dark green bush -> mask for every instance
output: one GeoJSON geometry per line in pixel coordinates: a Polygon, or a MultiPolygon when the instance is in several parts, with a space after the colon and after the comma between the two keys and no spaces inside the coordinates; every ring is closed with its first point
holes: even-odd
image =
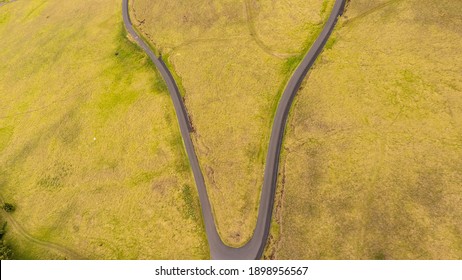
{"type": "Polygon", "coordinates": [[[12,251],[10,247],[8,246],[4,240],[1,240],[0,243],[0,260],[8,260],[12,258],[12,251]]]}
{"type": "Polygon", "coordinates": [[[15,207],[14,205],[9,203],[5,203],[3,206],[3,208],[6,212],[10,213],[15,211],[15,207]]]}

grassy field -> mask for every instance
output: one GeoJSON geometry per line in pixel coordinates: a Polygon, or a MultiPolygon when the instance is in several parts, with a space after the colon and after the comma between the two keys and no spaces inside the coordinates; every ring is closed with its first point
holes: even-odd
{"type": "Polygon", "coordinates": [[[16,211],[11,214],[2,214],[8,222],[5,240],[13,248],[13,257],[26,259],[73,258],[66,250],[91,259],[185,259],[208,258],[208,249],[200,213],[200,208],[194,183],[183,148],[172,104],[164,85],[146,56],[126,38],[121,15],[121,0],[78,1],[37,0],[31,1],[21,0],[0,7],[0,192],[2,200],[16,205],[16,211]]]}
{"type": "Polygon", "coordinates": [[[184,2],[163,0],[159,1],[133,0],[132,5],[132,16],[138,28],[169,64],[170,69],[174,71],[184,97],[195,131],[192,136],[204,174],[219,232],[224,242],[232,246],[240,246],[251,237],[255,224],[272,119],[280,95],[287,79],[320,30],[332,7],[333,0],[262,1],[246,0],[209,1],[197,0],[184,2]]]}
{"type": "Polygon", "coordinates": [[[352,0],[347,12],[297,98],[291,115],[285,140],[272,238],[266,254],[268,258],[291,259],[462,259],[462,82],[460,78],[462,71],[462,36],[461,1],[454,0],[438,1],[366,1],[352,0]]]}

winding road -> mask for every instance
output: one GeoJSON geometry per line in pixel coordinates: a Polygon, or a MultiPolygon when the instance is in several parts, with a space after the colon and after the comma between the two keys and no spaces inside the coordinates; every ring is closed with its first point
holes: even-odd
{"type": "Polygon", "coordinates": [[[129,15],[128,0],[123,0],[123,18],[126,29],[140,47],[145,51],[162,75],[172,99],[178,120],[183,140],[194,176],[200,200],[204,222],[212,259],[260,259],[263,253],[269,233],[272,215],[278,172],[280,154],[285,127],[292,102],[303,80],[327,41],[339,17],[343,12],[346,0],[336,0],[331,14],[322,31],[291,77],[283,93],[278,105],[273,124],[266,161],[257,222],[252,238],[243,246],[239,248],[230,247],[224,244],[217,231],[203,176],[190,135],[192,128],[183,102],[180,93],[172,75],[161,58],[156,56],[145,41],[138,34],[133,27],[129,15]]]}

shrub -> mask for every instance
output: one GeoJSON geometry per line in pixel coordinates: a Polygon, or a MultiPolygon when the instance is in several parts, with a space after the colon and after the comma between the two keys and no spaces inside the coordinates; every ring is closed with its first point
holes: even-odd
{"type": "Polygon", "coordinates": [[[5,203],[3,207],[3,208],[6,212],[10,213],[15,211],[15,207],[14,205],[9,203],[5,203]]]}
{"type": "Polygon", "coordinates": [[[11,259],[12,255],[12,251],[10,247],[8,246],[4,240],[1,240],[0,243],[0,260],[7,260],[11,259]]]}

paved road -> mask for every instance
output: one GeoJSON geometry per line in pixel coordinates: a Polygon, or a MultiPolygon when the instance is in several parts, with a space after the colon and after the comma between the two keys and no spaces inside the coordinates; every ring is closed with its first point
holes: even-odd
{"type": "Polygon", "coordinates": [[[220,238],[215,225],[210,202],[208,197],[203,175],[190,137],[191,127],[188,116],[177,86],[170,72],[161,58],[156,56],[145,41],[137,34],[133,27],[129,16],[128,5],[128,0],[123,0],[123,18],[126,29],[142,49],[146,52],[158,69],[166,83],[174,105],[183,139],[195,180],[200,200],[204,222],[212,259],[260,259],[262,255],[268,237],[272,215],[277,179],[280,153],[284,131],[289,111],[293,100],[303,80],[327,41],[339,17],[343,12],[346,0],[336,0],[331,14],[321,33],[292,76],[287,85],[279,102],[273,124],[265,167],[264,178],[256,227],[252,237],[245,245],[239,248],[233,248],[225,245],[220,238]]]}

